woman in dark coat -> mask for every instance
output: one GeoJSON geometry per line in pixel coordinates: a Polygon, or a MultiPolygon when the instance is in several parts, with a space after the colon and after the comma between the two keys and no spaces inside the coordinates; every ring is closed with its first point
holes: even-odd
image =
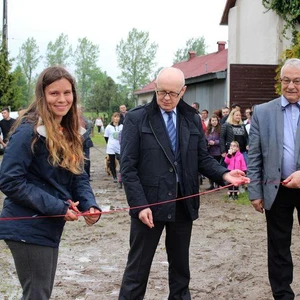
{"type": "Polygon", "coordinates": [[[0,189],[6,195],[0,221],[0,239],[4,239],[13,256],[17,272],[23,291],[23,299],[34,299],[45,300],[50,298],[53,286],[58,256],[58,249],[65,222],[78,220],[78,211],[84,212],[95,213],[95,215],[86,214],[85,221],[90,226],[99,220],[100,211],[89,183],[89,179],[84,169],[84,159],[81,130],[79,122],[74,78],[63,67],[51,67],[44,70],[38,79],[35,94],[35,100],[16,122],[4,154],[0,172],[0,189]]]}
{"type": "Polygon", "coordinates": [[[248,134],[244,124],[242,123],[241,113],[239,109],[233,109],[230,113],[226,122],[222,125],[221,129],[220,140],[220,148],[222,157],[225,158],[228,151],[230,147],[231,141],[237,141],[239,144],[240,152],[242,153],[247,164],[248,159],[247,158],[247,154],[249,146],[248,145],[248,134]]]}

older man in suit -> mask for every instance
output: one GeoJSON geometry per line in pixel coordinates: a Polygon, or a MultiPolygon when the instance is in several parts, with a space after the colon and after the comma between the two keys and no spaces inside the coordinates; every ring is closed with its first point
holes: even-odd
{"type": "Polygon", "coordinates": [[[257,211],[266,214],[268,242],[268,263],[269,279],[274,299],[294,299],[294,293],[291,288],[293,277],[293,263],[290,249],[293,220],[293,213],[296,207],[299,221],[300,199],[300,126],[299,122],[300,88],[300,59],[287,59],[281,70],[281,80],[282,96],[270,102],[255,106],[251,122],[249,152],[248,175],[251,180],[248,188],[250,200],[257,211]]]}
{"type": "Polygon", "coordinates": [[[132,300],[143,299],[154,254],[163,230],[167,230],[165,242],[169,265],[169,286],[170,290],[169,299],[175,299],[190,300],[189,282],[190,278],[189,261],[189,248],[193,221],[198,218],[199,200],[199,190],[198,171],[217,182],[226,181],[238,184],[249,180],[241,170],[235,170],[230,172],[219,164],[214,158],[208,155],[205,137],[200,123],[200,119],[195,110],[181,99],[186,89],[184,76],[181,70],[172,67],[162,69],[155,82],[156,90],[151,103],[136,108],[128,112],[122,133],[121,150],[121,171],[127,199],[131,209],[130,249],[119,297],[120,300],[132,300]],[[181,197],[187,197],[182,201],[174,201],[181,197]]]}

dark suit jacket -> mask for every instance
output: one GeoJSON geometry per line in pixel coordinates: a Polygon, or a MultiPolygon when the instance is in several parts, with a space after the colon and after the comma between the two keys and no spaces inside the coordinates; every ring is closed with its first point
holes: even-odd
{"type": "Polygon", "coordinates": [[[178,190],[177,177],[181,175],[180,186],[182,196],[197,195],[184,200],[185,209],[191,220],[195,220],[198,216],[199,200],[199,180],[198,176],[199,172],[215,181],[222,181],[222,176],[227,170],[207,153],[206,140],[200,124],[200,119],[194,109],[181,100],[177,107],[177,114],[179,118],[177,122],[177,138],[180,157],[175,159],[162,115],[156,101],[155,94],[151,103],[131,110],[127,113],[122,135],[121,148],[121,172],[127,198],[130,207],[144,206],[130,211],[131,216],[137,217],[138,213],[150,203],[155,221],[175,221],[175,202],[166,203],[162,205],[153,205],[153,204],[170,200],[176,198],[178,190]],[[181,174],[177,172],[179,163],[181,174]]]}

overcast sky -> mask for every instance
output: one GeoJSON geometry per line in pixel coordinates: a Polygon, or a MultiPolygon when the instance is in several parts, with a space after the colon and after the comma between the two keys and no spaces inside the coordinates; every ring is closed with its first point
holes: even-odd
{"type": "MultiPolygon", "coordinates": [[[[154,42],[159,44],[156,57],[157,67],[171,66],[176,49],[184,48],[187,40],[193,38],[204,37],[207,45],[207,53],[215,52],[217,48],[217,41],[228,41],[228,27],[219,25],[225,5],[226,0],[190,0],[186,1],[172,0],[154,0],[150,1],[132,0],[50,0],[8,0],[8,42],[10,54],[13,58],[18,55],[20,46],[30,37],[35,38],[40,49],[41,55],[45,53],[47,45],[50,41],[54,42],[61,33],[68,35],[69,41],[75,48],[78,38],[86,38],[99,46],[100,51],[98,63],[99,67],[115,80],[120,73],[117,65],[116,46],[122,39],[126,40],[129,33],[135,26],[136,30],[149,32],[150,42],[154,42]]],[[[3,0],[1,0],[0,14],[2,27],[3,0]]],[[[44,66],[39,67],[41,71],[44,66]]]]}

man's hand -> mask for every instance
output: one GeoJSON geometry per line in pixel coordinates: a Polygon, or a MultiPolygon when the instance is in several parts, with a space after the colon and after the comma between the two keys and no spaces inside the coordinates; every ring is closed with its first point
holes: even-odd
{"type": "Polygon", "coordinates": [[[300,171],[296,171],[293,173],[285,179],[282,183],[285,187],[290,188],[295,188],[299,189],[300,187],[300,171]]]}
{"type": "Polygon", "coordinates": [[[262,199],[255,199],[257,200],[252,200],[251,202],[253,207],[254,207],[256,211],[263,213],[264,212],[264,208],[263,207],[264,203],[262,199]]]}
{"type": "Polygon", "coordinates": [[[238,186],[245,183],[250,183],[250,179],[246,177],[244,172],[236,169],[229,172],[224,173],[223,177],[223,181],[224,180],[230,183],[231,183],[235,186],[238,186]]]}
{"type": "Polygon", "coordinates": [[[139,215],[139,219],[146,225],[150,228],[153,228],[154,227],[153,218],[152,212],[150,208],[147,208],[140,211],[139,215]]]}

